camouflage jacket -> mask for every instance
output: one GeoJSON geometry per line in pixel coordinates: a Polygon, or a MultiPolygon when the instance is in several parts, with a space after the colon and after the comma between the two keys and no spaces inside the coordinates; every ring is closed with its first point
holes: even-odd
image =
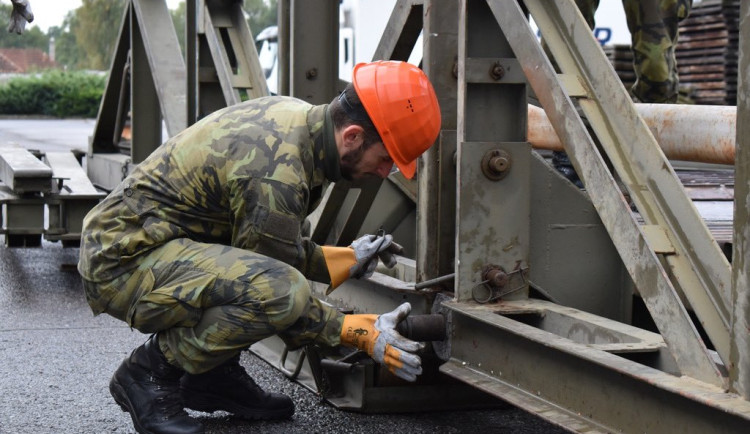
{"type": "Polygon", "coordinates": [[[132,171],[130,175],[84,218],[79,271],[83,278],[92,282],[107,282],[135,268],[141,256],[171,240],[184,237],[201,242],[221,244],[254,251],[290,264],[312,280],[328,283],[330,279],[320,247],[301,236],[301,226],[318,201],[327,182],[339,180],[340,171],[332,124],[326,105],[316,106],[288,97],[266,97],[252,100],[217,111],[164,143],[132,171]]]}

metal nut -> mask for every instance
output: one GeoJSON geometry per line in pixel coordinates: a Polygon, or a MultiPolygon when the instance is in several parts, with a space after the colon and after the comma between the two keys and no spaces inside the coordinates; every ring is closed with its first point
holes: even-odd
{"type": "Polygon", "coordinates": [[[499,62],[495,62],[491,68],[490,71],[490,76],[495,80],[499,80],[503,78],[505,74],[505,72],[504,68],[499,62]]]}
{"type": "Polygon", "coordinates": [[[506,176],[510,170],[512,165],[510,154],[503,150],[495,149],[487,152],[484,156],[481,163],[481,168],[484,175],[489,179],[493,181],[497,181],[500,180],[506,176]]]}

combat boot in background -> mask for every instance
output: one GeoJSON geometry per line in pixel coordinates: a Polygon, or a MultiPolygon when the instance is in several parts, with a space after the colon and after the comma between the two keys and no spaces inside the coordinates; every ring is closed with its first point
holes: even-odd
{"type": "Polygon", "coordinates": [[[242,418],[253,420],[285,419],[293,415],[295,408],[291,398],[283,394],[267,392],[260,388],[240,364],[240,355],[238,354],[227,362],[207,372],[200,374],[186,374],[182,377],[180,386],[183,400],[186,408],[204,412],[225,411],[242,418]]]}
{"type": "Polygon", "coordinates": [[[562,151],[553,151],[552,163],[554,168],[577,187],[582,190],[583,184],[573,166],[567,154],[562,151]]]}
{"type": "Polygon", "coordinates": [[[128,358],[124,360],[113,376],[110,382],[110,392],[123,411],[129,412],[138,433],[183,433],[188,434],[204,432],[202,424],[191,417],[185,412],[179,389],[180,377],[184,374],[183,370],[168,363],[159,347],[157,335],[153,335],[146,343],[134,350],[128,358]]]}

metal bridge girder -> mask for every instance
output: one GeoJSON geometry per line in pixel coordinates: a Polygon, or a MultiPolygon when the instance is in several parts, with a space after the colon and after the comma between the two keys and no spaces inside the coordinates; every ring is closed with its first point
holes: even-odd
{"type": "MultiPolygon", "coordinates": [[[[583,93],[573,96],[582,108],[615,170],[625,184],[647,226],[642,228],[640,238],[669,265],[669,270],[656,271],[670,276],[670,286],[686,296],[723,361],[728,362],[729,344],[729,292],[731,287],[729,263],[687,195],[670,164],[660,149],[651,132],[638,114],[630,98],[591,32],[585,24],[579,12],[566,1],[547,2],[529,1],[526,5],[546,36],[549,45],[563,73],[572,75],[576,83],[581,83],[583,93]]],[[[623,212],[611,206],[602,206],[604,202],[595,200],[600,214],[623,212]]],[[[572,144],[567,142],[566,147],[573,162],[577,165],[580,155],[572,144]]],[[[587,169],[586,164],[577,166],[582,170],[585,185],[599,185],[595,179],[586,181],[587,169]]],[[[631,262],[629,266],[631,274],[639,273],[642,265],[631,262]]],[[[655,318],[662,333],[669,334],[665,329],[671,327],[666,321],[659,325],[659,318],[655,318]]],[[[649,309],[655,317],[661,316],[655,304],[649,309]]],[[[554,110],[551,100],[547,99],[546,111],[554,110]]],[[[639,290],[647,291],[645,281],[638,285],[639,290]]],[[[523,69],[530,70],[532,63],[527,61],[523,69]]],[[[541,89],[540,101],[544,96],[541,89]]],[[[656,266],[655,271],[664,267],[656,266]]],[[[592,197],[598,193],[591,191],[592,197]]]]}
{"type": "MultiPolygon", "coordinates": [[[[653,318],[662,334],[683,374],[717,385],[723,385],[724,381],[691,320],[663,266],[654,250],[653,241],[638,224],[567,93],[528,25],[523,20],[524,15],[519,6],[512,2],[489,1],[490,7],[511,42],[532,87],[562,140],[585,185],[593,186],[588,192],[653,318]]],[[[542,3],[531,1],[525,3],[549,39],[551,48],[564,71],[578,76],[589,94],[598,96],[596,100],[582,98],[580,102],[591,101],[587,115],[598,133],[597,124],[611,118],[610,127],[619,132],[625,129],[646,131],[639,140],[651,139],[649,150],[658,148],[646,126],[636,113],[631,101],[600,48],[572,1],[559,1],[542,3]],[[605,97],[616,99],[611,105],[623,111],[619,114],[613,107],[599,113],[596,101],[608,101],[605,97]],[[598,67],[600,71],[596,78],[605,82],[594,83],[589,72],[598,67]],[[565,29],[581,29],[569,35],[565,29]],[[579,63],[585,57],[586,67],[579,63]]],[[[628,155],[620,155],[619,164],[614,164],[619,173],[624,170],[632,177],[634,169],[624,169],[628,155]]],[[[604,133],[600,133],[609,139],[611,146],[626,148],[619,137],[609,137],[604,133]]],[[[660,191],[646,180],[639,180],[638,184],[660,191]]],[[[634,149],[630,157],[646,158],[634,149]]],[[[672,192],[676,195],[680,193],[688,201],[681,188],[672,192]]],[[[711,242],[715,245],[704,224],[700,221],[711,242]]],[[[671,167],[667,161],[659,168],[668,167],[672,175],[671,167]]],[[[659,208],[648,208],[655,214],[659,208]]],[[[637,181],[626,178],[632,185],[637,181]]],[[[667,232],[668,227],[660,226],[667,232]]]]}
{"type": "MultiPolygon", "coordinates": [[[[656,432],[675,429],[690,432],[742,432],[750,419],[750,403],[740,396],[726,392],[727,381],[718,368],[720,361],[706,348],[671,281],[674,276],[667,271],[660,255],[689,256],[673,238],[680,239],[664,221],[701,220],[697,213],[686,217],[658,207],[678,207],[672,198],[648,210],[647,227],[640,227],[581,119],[571,98],[580,98],[591,123],[609,125],[617,138],[633,136],[619,132],[619,128],[642,129],[637,114],[626,116],[611,109],[596,113],[596,104],[614,98],[616,107],[624,106],[629,115],[635,111],[629,99],[572,1],[524,1],[537,23],[555,39],[557,60],[569,56],[577,61],[563,61],[563,75],[558,77],[526,20],[526,14],[516,2],[487,0],[484,11],[480,3],[466,0],[461,3],[461,36],[492,41],[496,44],[473,56],[471,49],[459,49],[459,79],[490,82],[486,76],[487,64],[479,59],[506,43],[496,41],[493,29],[477,26],[489,15],[494,16],[518,60],[494,59],[506,71],[520,65],[570,155],[576,159],[576,169],[590,189],[586,189],[667,345],[650,357],[648,343],[615,336],[618,326],[602,319],[595,322],[604,329],[583,331],[588,320],[568,307],[569,322],[545,307],[544,301],[514,300],[482,305],[468,301],[467,290],[475,283],[459,277],[454,300],[441,302],[449,311],[451,361],[440,367],[441,371],[523,407],[551,421],[573,430],[592,431],[656,432]],[[629,347],[635,352],[630,356],[620,350],[629,347]],[[480,79],[470,75],[478,68],[480,79]],[[669,367],[667,349],[674,365],[669,367]]],[[[459,170],[464,170],[463,159],[477,159],[462,146],[461,137],[465,131],[481,135],[493,130],[496,138],[508,134],[489,119],[480,122],[483,115],[459,99],[459,170]],[[461,126],[461,121],[481,132],[461,126]]],[[[464,267],[464,276],[476,271],[478,262],[470,253],[472,235],[478,234],[474,244],[483,242],[489,229],[462,232],[461,195],[459,198],[457,273],[467,262],[475,268],[464,267]],[[461,249],[462,237],[466,237],[466,251],[461,249]]],[[[648,187],[657,192],[676,184],[641,167],[626,174],[654,179],[648,187]]],[[[481,98],[493,90],[483,88],[482,95],[458,93],[501,119],[505,112],[481,98]]],[[[487,188],[489,182],[473,174],[465,181],[459,172],[459,184],[466,182],[477,193],[487,188]]],[[[720,289],[701,289],[714,300],[723,299],[724,286],[720,289]]],[[[493,218],[484,222],[502,233],[507,223],[493,218]]],[[[649,153],[628,143],[632,158],[649,153]]],[[[722,255],[718,260],[719,269],[727,271],[722,255]]],[[[520,98],[515,94],[505,92],[504,99],[520,98]]],[[[649,184],[628,177],[633,185],[649,184]]],[[[486,261],[503,259],[493,253],[486,261]]],[[[710,309],[721,310],[721,305],[710,304],[710,309]]],[[[661,160],[670,173],[671,165],[665,160],[661,160]]],[[[719,327],[719,333],[726,333],[725,325],[719,327]]],[[[701,236],[694,246],[703,246],[701,236]]],[[[512,209],[520,217],[524,210],[512,209]]],[[[718,248],[710,244],[709,254],[718,248]]],[[[682,223],[691,228],[694,221],[682,223]]]]}
{"type": "Polygon", "coordinates": [[[162,119],[170,136],[176,134],[187,126],[186,113],[186,70],[170,14],[165,2],[140,0],[132,0],[126,7],[113,60],[89,150],[89,159],[95,154],[119,153],[122,131],[129,115],[132,125],[132,137],[130,145],[131,160],[135,163],[140,162],[162,143],[162,119]],[[131,86],[131,82],[137,82],[139,86],[131,86]]]}

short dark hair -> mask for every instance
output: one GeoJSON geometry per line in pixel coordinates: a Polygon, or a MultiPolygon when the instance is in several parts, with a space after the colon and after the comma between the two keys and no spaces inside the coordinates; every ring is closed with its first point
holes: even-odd
{"type": "Polygon", "coordinates": [[[341,129],[351,125],[357,125],[363,128],[363,149],[367,149],[370,145],[383,141],[367,113],[363,105],[352,84],[351,83],[346,86],[344,91],[331,102],[330,107],[331,114],[335,130],[341,129]]]}

